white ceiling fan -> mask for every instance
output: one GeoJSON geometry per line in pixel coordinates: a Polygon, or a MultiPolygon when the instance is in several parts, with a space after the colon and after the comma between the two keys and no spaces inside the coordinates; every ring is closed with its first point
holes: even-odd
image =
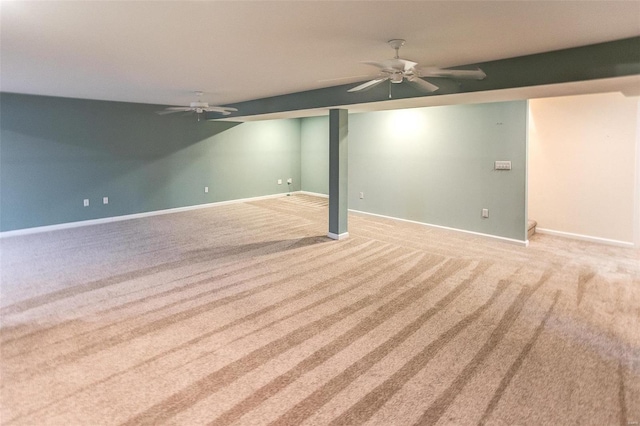
{"type": "Polygon", "coordinates": [[[356,92],[368,90],[386,81],[390,81],[390,83],[402,83],[405,79],[422,91],[429,93],[438,90],[438,86],[422,79],[421,77],[432,77],[481,80],[487,76],[479,67],[473,70],[454,70],[435,67],[420,68],[418,63],[404,59],[399,57],[399,49],[405,44],[405,40],[401,39],[392,39],[387,42],[396,52],[395,57],[381,62],[373,61],[363,62],[366,64],[374,66],[380,69],[380,74],[373,79],[348,90],[348,92],[356,92]]]}
{"type": "Polygon", "coordinates": [[[198,116],[198,121],[200,121],[200,114],[207,112],[214,112],[219,113],[223,115],[229,115],[233,112],[239,111],[237,109],[232,107],[216,106],[210,106],[207,102],[203,102],[201,98],[204,92],[199,91],[195,92],[195,93],[199,100],[195,102],[191,102],[189,106],[181,107],[168,107],[161,111],[155,112],[160,115],[164,115],[169,114],[180,112],[195,112],[198,116]]]}

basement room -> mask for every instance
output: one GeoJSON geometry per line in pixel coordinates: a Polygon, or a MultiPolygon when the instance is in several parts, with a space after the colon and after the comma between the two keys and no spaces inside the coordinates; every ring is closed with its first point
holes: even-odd
{"type": "Polygon", "coordinates": [[[640,425],[640,1],[547,2],[461,1],[145,1],[0,1],[0,422],[4,425],[623,425],[640,425]]]}

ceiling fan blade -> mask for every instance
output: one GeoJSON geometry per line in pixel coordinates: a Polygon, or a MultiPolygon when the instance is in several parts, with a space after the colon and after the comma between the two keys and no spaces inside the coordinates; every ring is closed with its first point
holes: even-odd
{"type": "Polygon", "coordinates": [[[185,108],[187,109],[181,108],[183,109],[168,109],[161,111],[156,111],[156,114],[161,115],[171,114],[174,113],[186,111],[191,112],[191,109],[189,108],[185,108]]]}
{"type": "Polygon", "coordinates": [[[366,61],[361,63],[374,66],[380,69],[385,72],[391,72],[389,73],[397,72],[408,71],[415,67],[418,64],[415,62],[399,58],[393,58],[381,62],[377,61],[366,61]]]}
{"type": "Polygon", "coordinates": [[[403,59],[395,59],[395,61],[397,61],[402,64],[404,72],[405,71],[409,71],[413,69],[418,63],[411,61],[403,59]]]}
{"type": "Polygon", "coordinates": [[[207,112],[212,112],[225,113],[230,114],[231,112],[235,112],[239,110],[237,108],[229,107],[213,106],[209,106],[209,107],[202,109],[207,112]]]}
{"type": "Polygon", "coordinates": [[[411,76],[407,76],[407,80],[411,83],[413,84],[420,89],[429,93],[436,92],[439,88],[439,87],[427,81],[426,81],[415,75],[409,75],[411,76]]]}
{"type": "Polygon", "coordinates": [[[360,81],[356,79],[358,79],[365,78],[371,76],[368,74],[364,75],[357,75],[346,77],[341,77],[326,79],[318,80],[317,82],[321,83],[337,81],[344,80],[350,80],[355,79],[353,80],[360,81]]]}
{"type": "Polygon", "coordinates": [[[348,90],[348,92],[352,92],[363,91],[370,89],[383,82],[388,80],[390,78],[388,77],[382,77],[384,78],[375,79],[362,84],[348,90]]]}
{"type": "Polygon", "coordinates": [[[460,79],[470,79],[481,80],[485,78],[486,76],[485,72],[482,69],[478,68],[474,70],[456,70],[437,68],[428,68],[419,70],[419,75],[423,77],[440,77],[460,79]]]}
{"type": "Polygon", "coordinates": [[[381,62],[377,61],[363,61],[361,63],[377,67],[378,68],[383,70],[386,69],[390,68],[388,61],[381,62]]]}

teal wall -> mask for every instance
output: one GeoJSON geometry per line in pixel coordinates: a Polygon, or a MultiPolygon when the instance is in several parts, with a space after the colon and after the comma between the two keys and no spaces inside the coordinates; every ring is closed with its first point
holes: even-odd
{"type": "Polygon", "coordinates": [[[327,115],[326,117],[316,117],[306,118],[301,120],[301,174],[302,190],[320,194],[328,194],[329,190],[329,119],[327,115]]]}
{"type": "MultiPolygon", "coordinates": [[[[154,112],[159,106],[34,96],[2,93],[0,97],[0,230],[5,231],[123,215],[301,190],[328,194],[328,117],[236,123],[197,121],[193,115],[158,116],[154,112]],[[84,198],[90,198],[90,207],[81,205],[84,198]],[[103,196],[110,197],[108,206],[101,203],[103,196]],[[294,180],[290,188],[285,182],[290,176],[294,180]]],[[[349,115],[349,208],[362,211],[521,240],[526,240],[526,171],[527,101],[448,106],[349,115]],[[512,172],[493,171],[494,160],[512,160],[512,172]],[[489,219],[481,219],[482,207],[491,210],[489,219]]]]}
{"type": "MultiPolygon", "coordinates": [[[[490,104],[461,105],[356,114],[349,116],[349,208],[356,210],[520,240],[526,240],[526,167],[527,101],[490,104]],[[494,160],[512,160],[512,171],[493,171],[494,160]],[[489,209],[489,219],[483,219],[480,212],[484,208],[489,209]],[[364,192],[364,199],[359,198],[359,192],[364,192]]],[[[327,139],[320,129],[328,126],[328,117],[302,119],[302,165],[312,162],[304,156],[312,152],[315,159],[328,155],[327,139]]],[[[312,178],[307,171],[303,172],[302,190],[327,193],[319,183],[328,181],[327,167],[312,178]]]]}
{"type": "Polygon", "coordinates": [[[179,115],[159,116],[153,112],[160,108],[150,105],[46,97],[1,93],[0,98],[0,230],[5,231],[159,210],[250,197],[274,194],[300,189],[300,120],[278,120],[265,122],[233,123],[197,121],[194,115],[179,115]],[[293,184],[289,189],[285,180],[293,177],[293,184]],[[84,198],[90,199],[90,207],[83,207],[84,198]],[[109,197],[109,204],[102,205],[103,196],[109,197]],[[283,185],[277,185],[277,179],[283,179],[283,185]],[[204,186],[209,186],[209,193],[204,193],[204,186]]]}

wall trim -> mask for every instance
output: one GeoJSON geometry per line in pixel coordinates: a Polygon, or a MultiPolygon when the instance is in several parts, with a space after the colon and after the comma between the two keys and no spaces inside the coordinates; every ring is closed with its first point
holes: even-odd
{"type": "Polygon", "coordinates": [[[527,247],[529,244],[529,240],[519,240],[487,234],[455,228],[421,222],[384,215],[366,212],[357,210],[349,209],[350,212],[356,213],[394,220],[421,225],[423,226],[441,229],[468,234],[492,239],[496,239],[507,243],[527,247]]]}
{"type": "MultiPolygon", "coordinates": [[[[288,192],[268,195],[230,200],[154,211],[96,219],[72,222],[0,232],[0,239],[4,238],[34,234],[109,223],[128,220],[182,212],[219,206],[269,199],[285,197],[289,195],[288,192]]],[[[430,227],[464,233],[502,241],[508,243],[526,247],[530,244],[528,240],[524,241],[466,230],[421,222],[357,210],[349,209],[350,212],[420,225],[430,227]]],[[[597,242],[608,241],[624,247],[634,247],[632,243],[621,242],[612,240],[607,240],[584,236],[580,236],[597,242]]],[[[556,231],[550,231],[537,228],[537,232],[560,236],[573,235],[556,231]]],[[[296,191],[292,194],[303,194],[325,198],[329,195],[305,191],[296,191]]],[[[348,237],[349,232],[338,235],[329,233],[329,238],[340,240],[348,237]]]]}
{"type": "Polygon", "coordinates": [[[0,239],[3,238],[33,234],[96,225],[160,215],[170,214],[232,204],[255,201],[274,198],[286,197],[289,193],[278,193],[269,195],[238,199],[188,206],[146,212],[117,216],[95,219],[72,222],[43,226],[0,232],[0,239]]]}
{"type": "Polygon", "coordinates": [[[327,236],[332,239],[335,240],[341,240],[345,239],[349,237],[349,233],[347,232],[339,234],[337,234],[329,232],[327,236]]]}
{"type": "Polygon", "coordinates": [[[628,242],[597,237],[560,231],[553,230],[542,228],[536,227],[536,233],[545,234],[553,236],[558,236],[578,240],[597,243],[620,247],[629,248],[635,248],[635,244],[632,242],[628,242]]]}

